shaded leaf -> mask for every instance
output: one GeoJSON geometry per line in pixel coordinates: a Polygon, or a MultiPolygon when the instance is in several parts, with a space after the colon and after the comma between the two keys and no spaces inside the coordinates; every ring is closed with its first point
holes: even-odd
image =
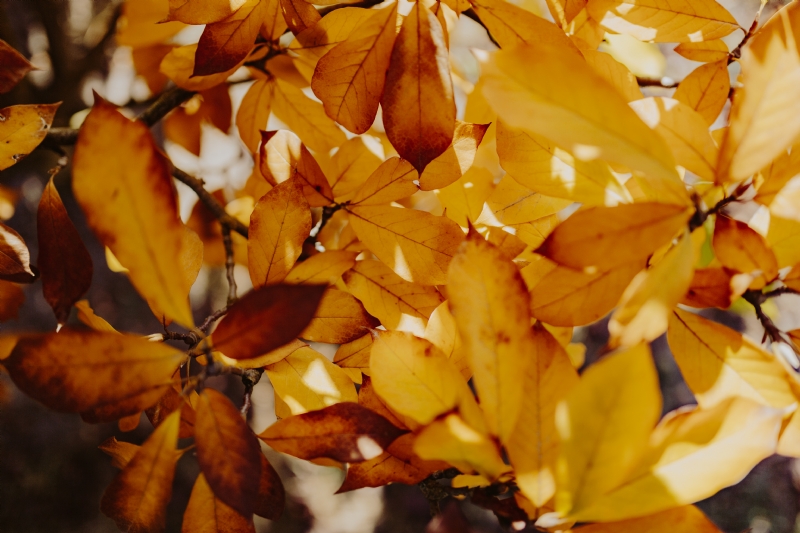
{"type": "Polygon", "coordinates": [[[577,533],[623,533],[629,531],[635,531],[639,533],[668,533],[679,530],[689,533],[720,533],[720,529],[712,522],[694,505],[685,505],[643,517],[604,524],[592,524],[583,526],[574,530],[577,533]]]}
{"type": "Polygon", "coordinates": [[[169,0],[169,12],[166,20],[173,21],[179,21],[192,25],[208,24],[223,20],[234,13],[248,1],[246,0],[169,0]]]}
{"type": "Polygon", "coordinates": [[[4,65],[0,73],[0,94],[7,93],[17,85],[25,76],[29,71],[36,69],[29,61],[6,42],[0,39],[0,64],[4,65]]]}
{"type": "Polygon", "coordinates": [[[17,232],[4,224],[0,223],[0,280],[22,283],[32,283],[37,278],[39,273],[30,263],[30,253],[25,242],[17,232]]]}
{"type": "Polygon", "coordinates": [[[160,71],[181,88],[192,91],[200,91],[209,89],[224,82],[239,66],[238,64],[226,71],[205,76],[193,76],[195,65],[195,58],[198,45],[192,44],[175,48],[165,56],[160,65],[160,71]]]}
{"type": "Polygon", "coordinates": [[[0,322],[18,318],[18,313],[25,300],[25,296],[23,291],[18,285],[11,282],[0,280],[0,322]]]}
{"type": "Polygon", "coordinates": [[[317,207],[332,204],[334,196],[330,186],[318,163],[294,133],[284,130],[276,132],[261,132],[262,143],[260,150],[260,170],[266,180],[272,185],[277,185],[295,177],[303,184],[303,193],[312,207],[317,207]]]}
{"type": "Polygon", "coordinates": [[[112,458],[112,466],[120,469],[124,468],[141,448],[141,446],[126,442],[117,440],[113,435],[101,443],[98,448],[112,458]]]}
{"type": "Polygon", "coordinates": [[[475,12],[488,29],[493,38],[498,42],[503,49],[510,49],[521,44],[539,43],[549,46],[556,46],[563,47],[572,51],[577,51],[561,29],[552,23],[538,16],[523,8],[503,0],[471,0],[471,5],[475,12]]]}
{"type": "Polygon", "coordinates": [[[419,176],[411,164],[404,159],[393,157],[383,162],[369,177],[366,182],[356,193],[350,204],[363,206],[386,204],[408,197],[415,193],[419,188],[414,182],[419,176]]]}
{"type": "MultiPolygon", "coordinates": [[[[346,139],[344,132],[326,115],[322,105],[306,96],[301,90],[283,81],[277,79],[272,102],[272,113],[297,134],[310,149],[320,152],[327,152],[333,148],[341,145],[346,139]]],[[[301,4],[305,4],[305,0],[295,0],[301,4]]]]}
{"type": "Polygon", "coordinates": [[[299,336],[312,341],[339,344],[349,342],[363,335],[370,329],[376,327],[379,323],[375,318],[368,314],[361,303],[347,292],[331,288],[325,292],[311,321],[299,336]]]}
{"type": "Polygon", "coordinates": [[[313,5],[302,0],[280,0],[280,6],[286,23],[289,29],[296,35],[317,23],[321,20],[321,16],[313,5]]]}
{"type": "Polygon", "coordinates": [[[262,452],[260,455],[261,463],[261,473],[258,494],[254,514],[270,520],[277,520],[282,515],[285,505],[286,496],[282,481],[277,473],[262,452]]]}
{"type": "Polygon", "coordinates": [[[240,137],[249,150],[253,153],[257,151],[261,140],[260,131],[266,128],[268,119],[270,114],[275,84],[272,80],[256,80],[250,87],[242,100],[236,116],[236,123],[240,137]]]}
{"type": "Polygon", "coordinates": [[[215,495],[203,473],[200,473],[194,485],[183,517],[182,532],[187,533],[205,532],[212,533],[255,533],[251,512],[246,516],[226,504],[215,495]]]}
{"type": "Polygon", "coordinates": [[[760,274],[750,286],[755,289],[760,289],[775,279],[778,274],[778,262],[766,239],[745,223],[722,215],[717,215],[715,224],[713,240],[713,247],[715,255],[722,265],[737,272],[760,274]]]}
{"type": "Polygon", "coordinates": [[[262,0],[247,0],[231,15],[221,20],[206,25],[198,43],[192,76],[205,76],[227,71],[237,66],[247,55],[253,47],[263,20],[267,13],[268,3],[262,0]]]}
{"type": "Polygon", "coordinates": [[[728,60],[729,50],[727,45],[722,39],[713,39],[696,42],[685,42],[678,45],[674,51],[685,58],[695,61],[707,63],[728,60]]]}
{"type": "Polygon", "coordinates": [[[427,165],[419,178],[419,185],[422,190],[430,190],[443,188],[458,180],[471,168],[482,140],[491,124],[473,124],[457,120],[452,141],[445,151],[427,165]]]}

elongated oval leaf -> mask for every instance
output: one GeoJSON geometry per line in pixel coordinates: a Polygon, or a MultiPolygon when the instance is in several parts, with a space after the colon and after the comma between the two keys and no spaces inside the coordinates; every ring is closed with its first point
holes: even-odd
{"type": "Polygon", "coordinates": [[[0,109],[0,170],[4,170],[18,162],[31,152],[43,141],[49,130],[55,114],[60,104],[50,105],[19,105],[0,109]]]}

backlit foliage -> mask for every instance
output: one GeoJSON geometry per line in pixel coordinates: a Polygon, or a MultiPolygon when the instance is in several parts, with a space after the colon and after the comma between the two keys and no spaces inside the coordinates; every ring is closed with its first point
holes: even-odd
{"type": "MultiPolygon", "coordinates": [[[[39,282],[60,324],[59,331],[3,336],[0,362],[18,388],[50,408],[130,429],[144,411],[155,428],[142,447],[113,439],[100,445],[120,469],[99,504],[124,532],[162,532],[177,460],[185,453],[195,456],[201,470],[184,515],[183,531],[254,531],[253,514],[276,520],[285,505],[281,479],[262,453],[261,446],[347,471],[340,492],[392,483],[421,484],[430,500],[449,494],[469,497],[515,527],[594,532],[712,532],[717,530],[692,504],[740,481],[759,461],[775,453],[800,458],[798,332],[778,329],[763,304],[800,287],[800,5],[796,0],[747,30],[715,0],[547,0],[554,23],[504,0],[333,1],[278,0],[127,0],[117,31],[118,45],[131,47],[135,66],[158,100],[138,119],[131,119],[99,96],[77,130],[50,128],[59,104],[21,105],[0,109],[0,171],[36,149],[71,146],[71,187],[88,225],[166,329],[145,339],[115,330],[81,299],[91,283],[92,263],[51,179],[38,206],[38,261],[15,230],[0,223],[2,318],[12,318],[23,301],[18,284],[39,282]],[[149,129],[162,119],[166,140],[199,154],[201,126],[235,130],[255,163],[246,184],[229,197],[173,165],[149,129]],[[672,91],[657,89],[598,47],[617,33],[642,41],[677,43],[676,53],[701,64],[672,91]],[[698,405],[663,415],[658,377],[648,343],[664,334],[698,405]],[[204,262],[227,270],[228,305],[208,317],[193,316],[188,294],[204,262]],[[699,308],[726,308],[747,301],[766,332],[761,343],[697,314],[699,308]],[[247,422],[251,391],[264,374],[274,387],[277,422],[256,436],[247,422]],[[450,38],[461,18],[483,27],[498,50],[454,57],[450,38]],[[583,345],[573,341],[573,330],[608,316],[609,341],[599,361],[583,370],[583,345]],[[241,408],[204,382],[217,374],[239,374],[246,386],[241,408]],[[174,178],[188,185],[200,198],[189,219],[181,220],[174,178]],[[197,43],[180,45],[175,38],[187,25],[205,25],[197,43]],[[239,296],[233,275],[243,265],[254,288],[239,296]],[[249,82],[234,116],[228,85],[249,82]],[[316,342],[337,345],[333,362],[319,353],[316,342]],[[742,35],[733,51],[720,39],[736,32],[742,35]],[[731,85],[730,67],[741,72],[731,85]]],[[[0,92],[7,92],[33,67],[0,40],[0,92]]]]}

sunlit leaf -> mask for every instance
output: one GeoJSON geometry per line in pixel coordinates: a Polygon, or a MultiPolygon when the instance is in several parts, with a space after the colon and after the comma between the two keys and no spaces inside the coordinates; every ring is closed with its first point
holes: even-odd
{"type": "Polygon", "coordinates": [[[60,103],[51,105],[18,105],[0,109],[0,170],[4,170],[15,164],[29,154],[43,141],[49,130],[60,103]]]}

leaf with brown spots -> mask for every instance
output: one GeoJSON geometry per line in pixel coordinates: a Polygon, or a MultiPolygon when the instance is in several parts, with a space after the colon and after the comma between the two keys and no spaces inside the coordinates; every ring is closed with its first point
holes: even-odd
{"type": "Polygon", "coordinates": [[[15,164],[33,151],[46,137],[60,103],[49,105],[18,105],[0,109],[0,171],[8,168],[15,164]]]}
{"type": "Polygon", "coordinates": [[[397,438],[404,432],[376,413],[356,403],[345,402],[332,405],[323,409],[302,414],[281,420],[271,426],[258,436],[273,449],[304,459],[312,459],[324,457],[343,462],[360,462],[372,459],[378,456],[397,438]]]}
{"type": "Polygon", "coordinates": [[[216,497],[244,516],[250,516],[253,512],[258,494],[261,464],[259,443],[238,410],[227,397],[214,389],[205,389],[199,396],[196,421],[196,431],[195,435],[198,463],[216,497]]]}

